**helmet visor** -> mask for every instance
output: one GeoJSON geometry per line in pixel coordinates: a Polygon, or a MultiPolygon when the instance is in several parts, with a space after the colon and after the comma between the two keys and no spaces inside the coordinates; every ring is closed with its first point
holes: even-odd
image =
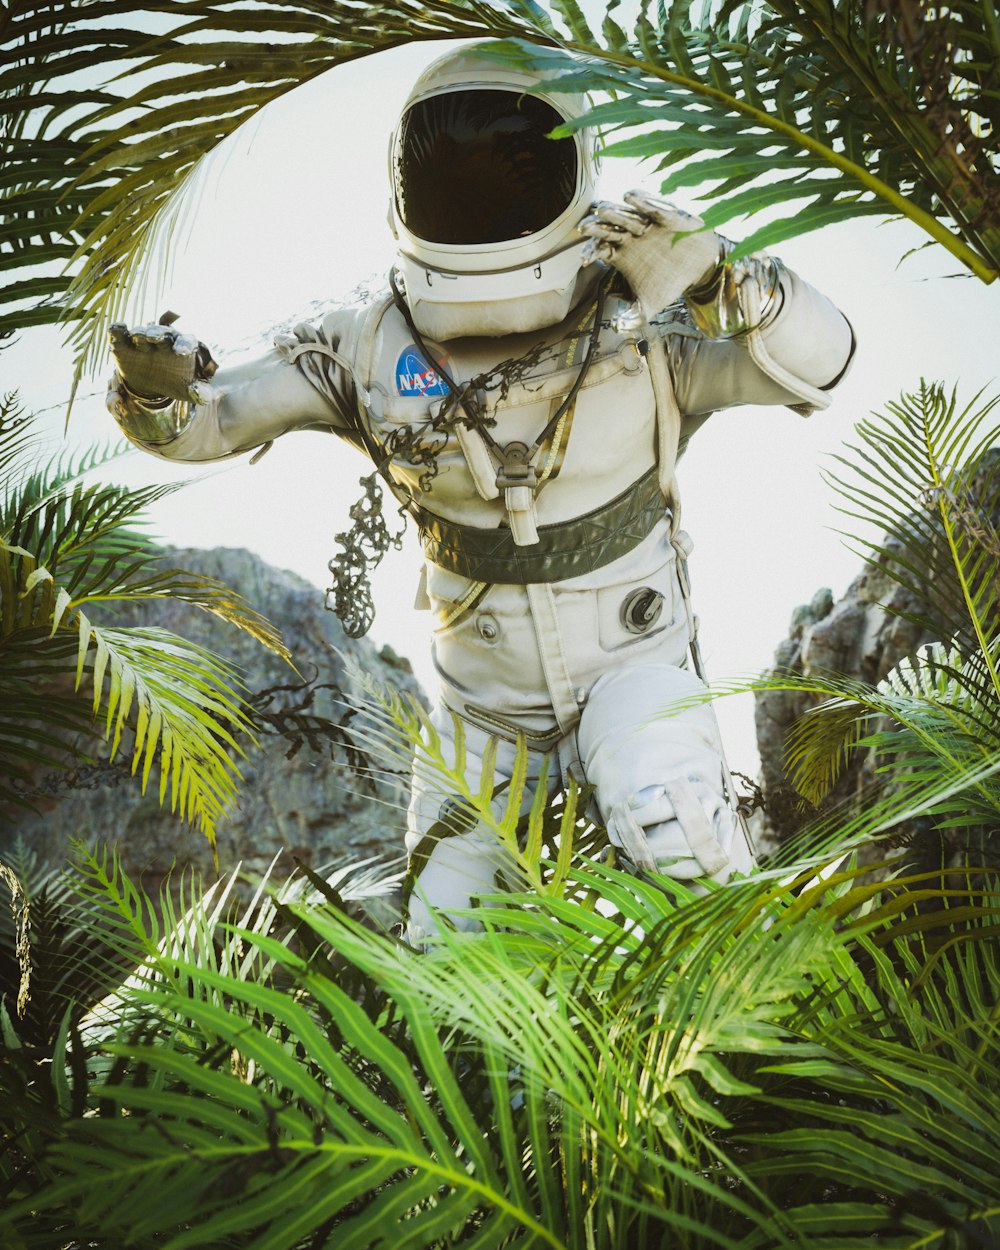
{"type": "Polygon", "coordinates": [[[451,92],[420,101],[407,110],[401,122],[393,162],[398,217],[411,233],[426,242],[448,245],[474,245],[503,242],[538,232],[556,220],[571,204],[576,190],[578,166],[577,147],[574,138],[551,139],[546,136],[565,120],[547,101],[510,90],[478,89],[451,92]]]}

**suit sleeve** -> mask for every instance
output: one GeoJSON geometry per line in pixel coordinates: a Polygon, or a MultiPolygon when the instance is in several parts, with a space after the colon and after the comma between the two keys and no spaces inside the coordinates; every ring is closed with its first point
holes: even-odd
{"type": "Polygon", "coordinates": [[[128,391],[116,374],[107,402],[127,438],[150,453],[166,459],[195,463],[224,459],[262,448],[281,435],[297,430],[323,430],[347,434],[353,427],[354,383],[348,360],[335,350],[323,358],[321,374],[316,368],[314,351],[302,355],[305,343],[323,350],[327,335],[308,326],[297,326],[293,334],[280,337],[270,352],[254,360],[219,369],[211,379],[194,383],[191,401],[146,401],[128,391]]]}
{"type": "Polygon", "coordinates": [[[682,317],[662,322],[675,391],[681,412],[693,418],[739,404],[787,405],[806,415],[829,404],[829,393],[849,369],[856,345],[850,323],[829,299],[789,270],[782,270],[779,305],[768,323],[755,331],[730,338],[709,338],[682,317]]]}

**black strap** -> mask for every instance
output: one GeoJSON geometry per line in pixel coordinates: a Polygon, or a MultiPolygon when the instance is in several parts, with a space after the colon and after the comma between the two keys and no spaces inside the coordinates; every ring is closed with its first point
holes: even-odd
{"type": "Polygon", "coordinates": [[[426,561],[467,579],[492,584],[527,584],[560,581],[602,568],[640,544],[666,514],[655,466],[615,497],[582,516],[538,527],[538,543],[518,547],[508,526],[489,528],[460,525],[414,506],[426,561]]]}

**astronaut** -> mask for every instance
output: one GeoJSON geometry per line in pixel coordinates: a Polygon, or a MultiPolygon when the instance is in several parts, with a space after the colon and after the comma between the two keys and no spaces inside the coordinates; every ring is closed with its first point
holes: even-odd
{"type": "MultiPolygon", "coordinates": [[[[388,290],[360,307],[338,310],[277,340],[272,351],[251,364],[217,370],[204,344],[165,325],[111,329],[116,364],[108,404],[129,440],[160,457],[196,463],[249,452],[294,429],[330,429],[367,454],[417,525],[425,560],[417,602],[437,617],[432,649],[441,691],[431,720],[452,763],[460,724],[467,782],[478,787],[484,757],[493,769],[495,811],[501,814],[518,742],[530,751],[524,808],[541,782],[553,792],[568,776],[589,784],[611,840],[636,870],[720,881],[752,867],[752,854],[732,807],[716,720],[687,661],[692,630],[675,470],[686,441],[713,412],[739,403],[785,405],[805,415],[826,407],[854,352],[852,328],[831,302],[767,254],[731,259],[732,245],[653,194],[635,190],[620,203],[597,200],[596,135],[587,127],[553,139],[553,128],[584,113],[586,99],[547,89],[547,78],[499,57],[485,44],[446,53],[417,79],[391,141],[391,222],[399,247],[388,290]]],[[[467,928],[472,900],[493,890],[505,854],[491,830],[470,820],[417,751],[406,840],[416,886],[409,904],[409,935],[418,942],[446,920],[467,928]]]]}

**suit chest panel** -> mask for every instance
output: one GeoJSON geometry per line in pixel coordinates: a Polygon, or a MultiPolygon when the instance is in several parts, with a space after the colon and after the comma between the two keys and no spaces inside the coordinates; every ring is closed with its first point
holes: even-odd
{"type": "MultiPolygon", "coordinates": [[[[456,417],[439,364],[459,386],[471,383],[476,414],[484,417],[489,436],[502,446],[514,441],[531,445],[553,417],[578,376],[587,345],[588,318],[583,317],[552,330],[497,339],[469,339],[427,344],[430,360],[426,359],[399,313],[391,308],[379,329],[372,389],[373,432],[392,455],[392,471],[422,506],[446,518],[474,525],[496,526],[505,514],[500,500],[486,500],[478,493],[455,430],[456,417]]],[[[629,485],[655,461],[655,404],[646,363],[634,336],[616,330],[610,322],[614,309],[605,319],[597,351],[575,401],[533,459],[540,482],[537,498],[540,523],[566,520],[599,505],[629,485]]]]}

